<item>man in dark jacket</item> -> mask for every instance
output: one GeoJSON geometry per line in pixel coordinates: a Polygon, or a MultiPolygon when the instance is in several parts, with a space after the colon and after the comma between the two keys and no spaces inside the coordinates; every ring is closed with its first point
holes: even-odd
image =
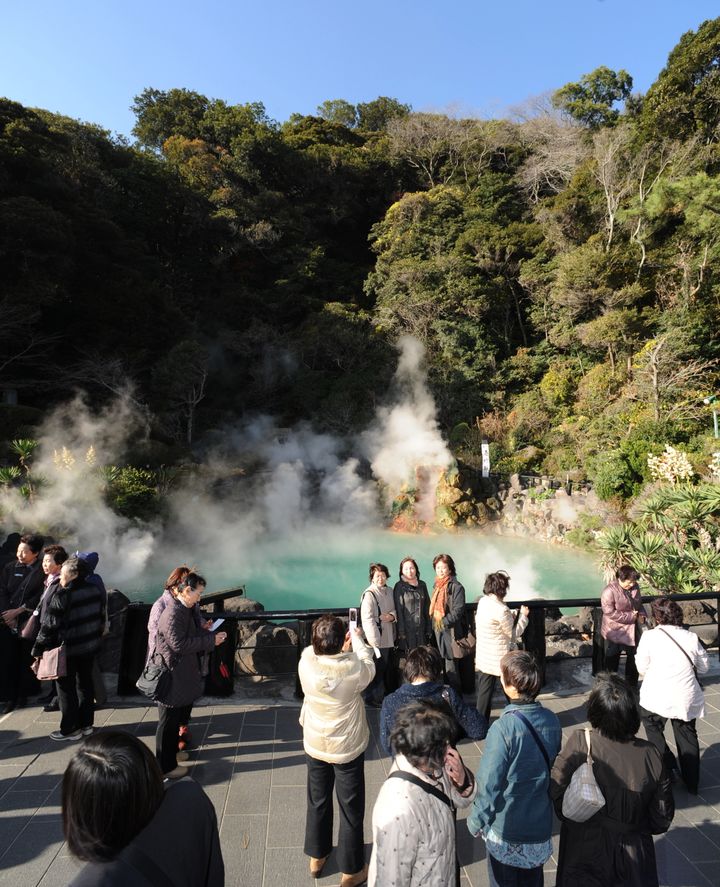
{"type": "Polygon", "coordinates": [[[38,604],[43,590],[44,574],[41,567],[40,553],[43,546],[43,537],[36,534],[27,534],[20,537],[15,563],[6,564],[0,573],[0,674],[5,682],[2,695],[7,701],[3,714],[9,713],[17,706],[22,706],[28,694],[37,690],[37,684],[30,670],[30,644],[20,636],[21,629],[38,604]]]}

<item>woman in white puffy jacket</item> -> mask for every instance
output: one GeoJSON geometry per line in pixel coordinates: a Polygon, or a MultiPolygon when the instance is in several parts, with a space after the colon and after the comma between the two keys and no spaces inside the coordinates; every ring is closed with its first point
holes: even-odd
{"type": "Polygon", "coordinates": [[[484,596],[478,600],[475,623],[476,645],[476,680],[477,694],[476,709],[489,720],[493,694],[501,672],[500,662],[505,653],[512,649],[516,638],[520,637],[528,624],[529,608],[523,605],[516,617],[503,601],[509,589],[510,577],[505,571],[497,571],[486,576],[483,592],[484,596]]]}
{"type": "Polygon", "coordinates": [[[636,651],[636,665],[643,680],[640,691],[640,707],[648,740],[654,744],[663,757],[668,773],[677,772],[678,762],[665,741],[664,730],[668,717],[671,721],[678,753],[680,772],[688,790],[692,793],[698,792],[700,756],[695,722],[697,717],[704,718],[704,695],[695,673],[707,673],[709,666],[708,655],[695,634],[682,627],[683,615],[678,603],[667,598],[656,598],[651,605],[657,627],[643,633],[636,651]]]}
{"type": "Polygon", "coordinates": [[[365,803],[364,754],[370,736],[362,694],[375,675],[372,650],[364,643],[360,629],[347,638],[343,621],[335,615],[321,616],[313,625],[312,645],[302,652],[298,671],[304,697],[300,718],[307,766],[307,807],[304,851],[310,858],[310,874],[319,877],[332,848],[334,785],[340,811],[340,822],[337,853],[342,887],[355,887],[365,880],[368,871],[364,861],[363,825],[365,803]]]}

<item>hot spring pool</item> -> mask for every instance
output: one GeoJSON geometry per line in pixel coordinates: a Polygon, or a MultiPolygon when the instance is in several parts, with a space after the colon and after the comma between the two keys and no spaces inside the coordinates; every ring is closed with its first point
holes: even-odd
{"type": "MultiPolygon", "coordinates": [[[[325,527],[299,532],[285,538],[256,540],[249,546],[238,540],[235,551],[223,552],[220,563],[215,564],[209,552],[185,553],[188,564],[195,564],[208,581],[208,593],[245,584],[247,597],[260,601],[267,610],[324,608],[356,606],[367,583],[369,562],[383,562],[390,570],[390,586],[397,580],[400,560],[406,556],[414,557],[430,589],[433,581],[432,558],[440,552],[449,553],[455,560],[459,578],[465,587],[468,603],[481,595],[485,574],[500,569],[506,570],[511,578],[509,599],[518,600],[534,597],[553,599],[598,596],[604,584],[600,571],[591,557],[572,549],[547,545],[523,539],[488,536],[478,533],[412,535],[380,530],[347,530],[325,527]]],[[[151,602],[162,592],[163,581],[179,560],[160,564],[160,557],[139,588],[129,591],[130,599],[151,602]]]]}

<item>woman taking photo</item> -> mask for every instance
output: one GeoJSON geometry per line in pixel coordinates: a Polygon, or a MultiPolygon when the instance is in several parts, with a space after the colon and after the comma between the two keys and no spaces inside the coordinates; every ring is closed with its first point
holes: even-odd
{"type": "Polygon", "coordinates": [[[92,733],[94,718],[93,661],[100,644],[104,625],[102,593],[97,586],[86,581],[88,569],[83,560],[70,556],[61,566],[59,586],[47,605],[32,652],[33,657],[40,658],[44,652],[65,644],[66,675],[58,678],[56,683],[61,716],[60,729],[51,733],[50,738],[58,741],[79,739],[92,733]]]}
{"type": "Polygon", "coordinates": [[[486,576],[483,592],[484,596],[478,602],[475,619],[476,635],[476,655],[475,660],[477,695],[476,708],[489,720],[494,690],[500,674],[500,663],[504,655],[514,646],[515,638],[521,636],[528,623],[529,610],[528,606],[522,606],[519,613],[515,617],[504,601],[509,588],[510,578],[506,572],[499,571],[486,576]]]}
{"type": "Polygon", "coordinates": [[[462,692],[459,665],[460,661],[453,657],[452,641],[465,638],[468,633],[468,625],[465,609],[465,589],[457,579],[454,559],[448,554],[438,554],[433,561],[433,567],[436,575],[430,607],[430,615],[437,646],[443,659],[446,681],[459,692],[462,692]]]}
{"type": "Polygon", "coordinates": [[[333,822],[333,785],[336,792],[340,815],[337,855],[342,876],[341,887],[356,887],[366,881],[367,869],[364,859],[363,826],[365,800],[364,755],[369,739],[369,731],[362,694],[375,675],[372,650],[364,643],[360,628],[346,638],[345,625],[339,617],[327,615],[317,619],[312,628],[312,645],[303,650],[298,669],[304,700],[300,717],[307,768],[307,806],[304,851],[310,858],[310,875],[319,878],[332,848],[333,822]]]}
{"type": "Polygon", "coordinates": [[[180,778],[188,773],[187,767],[177,765],[179,724],[187,723],[194,701],[202,695],[203,680],[197,654],[209,652],[224,641],[227,636],[225,632],[212,633],[197,625],[193,612],[207,583],[203,577],[191,572],[178,586],[175,596],[163,611],[159,619],[154,649],[150,657],[157,663],[161,660],[170,671],[171,681],[164,697],[158,700],[159,717],[156,738],[156,755],[163,773],[168,779],[180,778]]]}
{"type": "Polygon", "coordinates": [[[71,887],[124,887],[143,884],[171,884],[175,887],[223,887],[224,868],[214,807],[200,786],[192,780],[185,780],[164,789],[162,773],[148,748],[135,736],[121,731],[102,731],[84,742],[72,758],[64,774],[62,788],[62,809],[64,833],[70,853],[87,864],[71,882],[71,887]]]}
{"type": "Polygon", "coordinates": [[[585,822],[567,820],[562,813],[563,798],[574,773],[586,761],[588,751],[584,730],[576,730],[558,756],[552,771],[550,792],[561,826],[556,887],[574,887],[585,884],[600,887],[659,887],[652,834],[666,833],[673,819],[674,805],[670,782],[659,751],[650,743],[636,737],[640,724],[640,716],[634,693],[628,682],[614,672],[599,675],[588,699],[587,716],[592,727],[590,744],[595,779],[605,799],[605,805],[585,822]]]}
{"type": "Polygon", "coordinates": [[[412,557],[405,557],[399,564],[399,580],[395,584],[393,590],[394,603],[397,620],[397,645],[400,652],[405,653],[428,642],[432,633],[429,611],[430,600],[426,583],[421,578],[417,563],[412,557]]]}
{"type": "Polygon", "coordinates": [[[678,771],[678,762],[665,741],[664,730],[667,720],[671,720],[678,756],[680,773],[689,792],[696,794],[698,790],[700,757],[695,721],[705,715],[703,691],[696,675],[709,670],[708,654],[695,634],[682,627],[683,615],[679,604],[667,598],[657,598],[651,604],[656,627],[642,635],[636,654],[636,665],[643,680],[640,690],[640,710],[647,736],[662,756],[671,779],[678,771]]]}

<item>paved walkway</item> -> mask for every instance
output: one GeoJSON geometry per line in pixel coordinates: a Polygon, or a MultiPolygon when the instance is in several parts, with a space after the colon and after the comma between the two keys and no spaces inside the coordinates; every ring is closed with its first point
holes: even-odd
{"type": "MultiPolygon", "coordinates": [[[[305,768],[296,703],[255,700],[219,704],[210,700],[195,709],[192,725],[193,735],[202,745],[191,754],[192,775],[205,789],[217,809],[228,885],[255,887],[313,884],[302,849],[305,803],[305,768]]],[[[38,705],[14,712],[0,720],[0,885],[55,887],[67,884],[78,868],[63,844],[60,809],[61,776],[76,744],[51,742],[47,734],[58,727],[59,714],[44,714],[38,705]]],[[[675,820],[668,834],[655,839],[661,885],[677,887],[717,887],[720,882],[720,676],[715,665],[714,675],[706,681],[707,717],[698,727],[702,749],[701,790],[697,798],[677,787],[675,820]]],[[[153,748],[157,711],[132,700],[115,699],[96,715],[98,726],[131,730],[153,748]]],[[[483,887],[488,884],[483,841],[472,839],[461,820],[458,825],[458,849],[463,871],[462,887],[483,887]]],[[[371,810],[389,764],[377,745],[377,711],[370,714],[373,734],[367,755],[366,774],[367,791],[366,838],[369,859],[371,810]]],[[[544,704],[558,713],[565,733],[584,724],[584,693],[568,695],[556,693],[541,697],[544,704]]],[[[476,770],[484,744],[465,741],[459,747],[467,765],[476,770]]],[[[340,881],[333,855],[318,885],[331,887],[340,881]]],[[[555,857],[547,864],[545,885],[554,885],[555,857]]]]}

